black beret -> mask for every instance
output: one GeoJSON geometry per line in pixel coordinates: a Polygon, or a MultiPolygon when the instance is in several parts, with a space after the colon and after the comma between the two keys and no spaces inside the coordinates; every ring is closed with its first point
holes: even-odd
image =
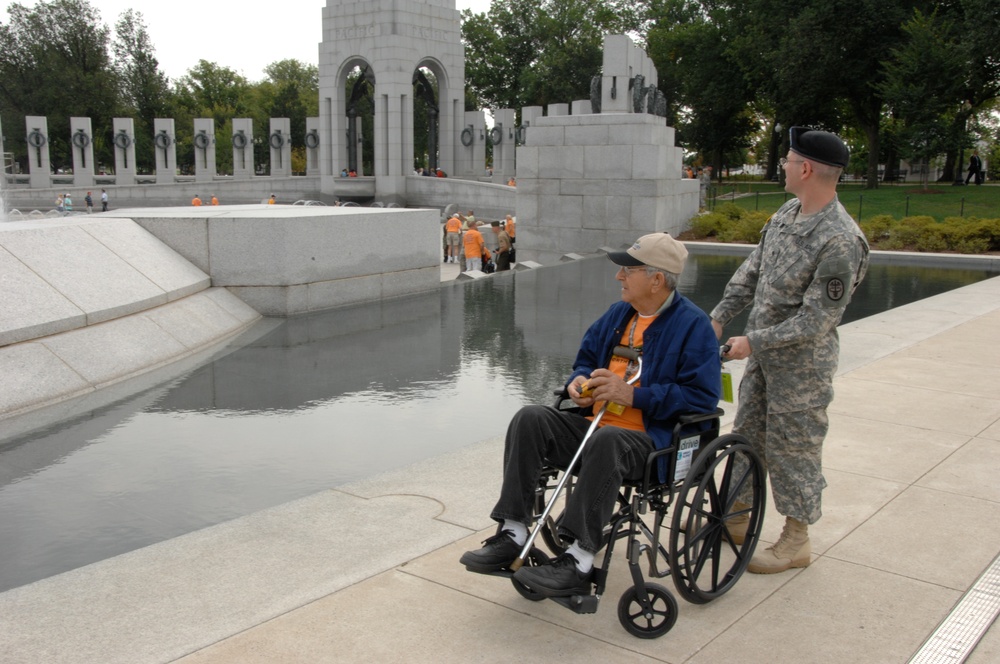
{"type": "Polygon", "coordinates": [[[849,162],[849,151],[845,143],[836,135],[827,131],[817,130],[806,127],[793,126],[790,130],[790,149],[803,157],[828,165],[846,168],[849,162]]]}

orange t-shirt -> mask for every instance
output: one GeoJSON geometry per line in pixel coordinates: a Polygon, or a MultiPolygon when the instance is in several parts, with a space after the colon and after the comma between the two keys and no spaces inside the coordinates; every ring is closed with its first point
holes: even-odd
{"type": "MultiPolygon", "coordinates": [[[[615,426],[626,429],[640,431],[646,430],[643,423],[641,410],[633,407],[626,407],[621,414],[616,414],[609,409],[602,418],[599,426],[615,426]]],[[[655,320],[656,316],[641,316],[636,314],[626,327],[620,342],[623,346],[636,348],[641,351],[643,334],[650,324],[655,320]],[[633,323],[636,327],[632,329],[633,323]]],[[[630,362],[625,358],[613,356],[607,368],[620,378],[626,379],[626,373],[630,362]]],[[[595,414],[600,409],[604,402],[594,402],[593,407],[595,414]]],[[[632,385],[637,388],[641,383],[641,378],[632,385]]]]}
{"type": "Polygon", "coordinates": [[[482,256],[484,247],[484,240],[480,232],[476,229],[469,229],[465,234],[463,239],[465,255],[466,258],[478,258],[482,256]]]}
{"type": "Polygon", "coordinates": [[[446,223],[445,230],[449,233],[459,233],[461,230],[461,224],[460,220],[456,217],[451,217],[446,223]]]}
{"type": "Polygon", "coordinates": [[[505,229],[506,231],[511,238],[516,237],[516,223],[514,219],[506,220],[505,229]]]}
{"type": "Polygon", "coordinates": [[[196,197],[192,200],[192,205],[195,206],[202,206],[202,202],[200,198],[196,197]]]}

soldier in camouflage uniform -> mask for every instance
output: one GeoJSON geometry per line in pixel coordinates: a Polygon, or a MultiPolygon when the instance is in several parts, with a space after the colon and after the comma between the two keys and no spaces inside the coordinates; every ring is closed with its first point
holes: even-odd
{"type": "MultiPolygon", "coordinates": [[[[764,229],[760,243],[732,277],[721,301],[710,314],[717,334],[721,338],[723,326],[753,302],[744,336],[730,338],[727,359],[749,358],[740,387],[739,405],[733,431],[748,437],[769,472],[776,510],[787,517],[783,533],[775,544],[753,558],[748,569],[757,573],[772,573],[809,565],[811,557],[807,528],[821,517],[821,494],[826,485],[821,466],[822,444],[828,429],[827,408],[833,397],[832,381],[838,364],[839,341],[836,329],[853,292],[867,272],[868,245],[863,233],[836,198],[836,183],[849,158],[847,147],[835,134],[793,126],[788,157],[780,161],[786,172],[786,190],[796,195],[775,213],[764,229]]],[[[745,534],[747,518],[732,519],[729,533],[740,543],[745,534]]],[[[734,511],[745,508],[744,502],[738,502],[734,511]]]]}

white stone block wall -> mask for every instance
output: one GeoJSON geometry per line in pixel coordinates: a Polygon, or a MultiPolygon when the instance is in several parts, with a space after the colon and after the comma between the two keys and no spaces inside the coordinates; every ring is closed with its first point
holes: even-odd
{"type": "Polygon", "coordinates": [[[697,212],[698,190],[696,181],[681,179],[682,150],[673,145],[674,132],[661,118],[647,114],[604,113],[536,118],[527,134],[527,143],[518,149],[517,190],[517,209],[520,258],[546,263],[553,262],[566,253],[591,253],[603,247],[617,247],[629,244],[642,234],[664,231],[676,234],[685,229],[690,218],[697,212]]]}

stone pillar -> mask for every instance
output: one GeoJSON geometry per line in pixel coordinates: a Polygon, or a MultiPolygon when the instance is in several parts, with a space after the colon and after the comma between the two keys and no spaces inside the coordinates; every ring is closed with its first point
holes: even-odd
{"type": "Polygon", "coordinates": [[[464,112],[464,126],[460,132],[460,141],[463,148],[462,159],[457,166],[455,174],[470,177],[480,177],[484,172],[485,164],[486,128],[484,111],[464,112]]]}
{"type": "Polygon", "coordinates": [[[306,174],[311,176],[320,174],[320,147],[322,142],[320,136],[320,118],[316,117],[311,117],[306,119],[306,134],[305,138],[306,158],[306,174]]]}
{"type": "Polygon", "coordinates": [[[540,106],[521,107],[521,125],[518,129],[517,142],[520,145],[524,145],[527,139],[531,127],[537,125],[536,119],[544,116],[544,109],[540,106]]]}
{"type": "Polygon", "coordinates": [[[176,155],[176,138],[174,120],[155,118],[154,123],[154,135],[155,171],[157,184],[174,184],[177,168],[176,155]]]}
{"type": "Polygon", "coordinates": [[[52,184],[47,123],[47,118],[43,116],[25,116],[27,149],[30,178],[30,187],[34,189],[41,188],[50,188],[52,184]]]}
{"type": "Polygon", "coordinates": [[[493,176],[492,181],[496,183],[505,184],[515,175],[515,155],[517,138],[515,124],[516,115],[514,109],[500,109],[494,112],[494,127],[491,133],[491,140],[493,144],[493,176]]]}
{"type": "Polygon", "coordinates": [[[629,87],[629,82],[632,77],[639,72],[634,70],[635,48],[630,38],[626,35],[606,35],[604,40],[601,93],[601,113],[624,113],[631,112],[631,91],[629,87]]]}
{"type": "Polygon", "coordinates": [[[291,147],[290,118],[270,118],[269,140],[271,164],[270,173],[271,177],[290,177],[292,173],[291,162],[291,147]]]}
{"type": "Polygon", "coordinates": [[[569,103],[555,103],[547,105],[547,112],[546,117],[561,117],[569,115],[569,103]]]}
{"type": "Polygon", "coordinates": [[[71,135],[70,144],[73,162],[74,186],[79,187],[92,187],[94,183],[94,176],[95,170],[94,163],[93,138],[92,123],[90,118],[76,117],[70,117],[70,123],[71,135]]]}
{"type": "Polygon", "coordinates": [[[135,140],[134,120],[130,118],[113,118],[113,139],[115,166],[115,185],[132,185],[136,183],[135,140]]]}
{"type": "Polygon", "coordinates": [[[248,118],[235,118],[232,122],[233,135],[232,139],[233,151],[233,179],[246,180],[253,178],[255,165],[254,160],[255,155],[254,150],[253,120],[248,118]]]}
{"type": "Polygon", "coordinates": [[[217,171],[216,164],[216,144],[214,119],[208,118],[196,118],[194,122],[194,133],[193,138],[195,169],[195,182],[209,182],[213,181],[217,171]]]}
{"type": "Polygon", "coordinates": [[[571,103],[571,115],[576,116],[590,114],[592,114],[592,106],[590,100],[578,100],[571,103]]]}

